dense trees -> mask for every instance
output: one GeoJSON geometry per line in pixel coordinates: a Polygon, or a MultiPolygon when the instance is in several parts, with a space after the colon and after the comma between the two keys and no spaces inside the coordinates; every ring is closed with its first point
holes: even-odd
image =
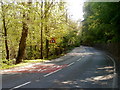
{"type": "MultiPolygon", "coordinates": [[[[51,2],[48,0],[41,0],[41,2],[12,2],[10,3],[6,2],[2,2],[1,6],[1,10],[0,12],[2,16],[2,39],[4,42],[1,47],[2,47],[2,58],[4,63],[6,63],[6,61],[4,60],[9,59],[13,61],[11,62],[19,63],[23,61],[21,60],[27,59],[31,59],[48,58],[55,55],[58,55],[67,50],[67,48],[74,46],[76,41],[79,41],[78,29],[77,27],[77,23],[76,23],[72,21],[68,18],[67,17],[65,6],[65,3],[61,1],[62,2],[56,2],[55,0],[51,0],[51,2]],[[55,37],[56,43],[49,43],[50,39],[55,37]],[[67,18],[67,23],[66,21],[67,18]]],[[[79,46],[79,42],[77,43],[79,46]]]]}
{"type": "MultiPolygon", "coordinates": [[[[120,47],[119,49],[120,43],[120,2],[108,2],[110,3],[106,2],[90,2],[92,3],[88,2],[90,3],[85,3],[84,10],[84,20],[82,24],[83,24],[82,36],[82,40],[81,42],[85,45],[92,45],[105,50],[109,52],[113,56],[114,56],[116,64],[116,70],[118,74],[119,77],[120,73],[120,47]]],[[[118,81],[120,81],[119,79],[118,81]]]]}
{"type": "Polygon", "coordinates": [[[120,2],[110,2],[112,3],[104,2],[96,2],[98,3],[93,2],[89,3],[91,2],[87,3],[85,3],[84,9],[85,15],[84,13],[83,29],[83,36],[82,40],[84,44],[88,44],[103,43],[120,42],[120,24],[119,26],[120,22],[120,2]]]}

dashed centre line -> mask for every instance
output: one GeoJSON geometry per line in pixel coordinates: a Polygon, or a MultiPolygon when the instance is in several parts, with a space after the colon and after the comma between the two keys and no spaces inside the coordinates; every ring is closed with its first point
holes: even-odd
{"type": "MultiPolygon", "coordinates": [[[[45,75],[43,76],[46,77],[52,74],[61,70],[62,69],[58,69],[58,70],[52,72],[45,75]]],[[[76,62],[73,62],[69,64],[66,66],[70,66],[74,64],[76,62]]],[[[77,60],[78,61],[82,60],[81,59],[81,58],[77,60]]]]}
{"type": "Polygon", "coordinates": [[[62,69],[59,69],[55,71],[47,74],[43,76],[46,77],[52,74],[61,70],[62,69]]]}
{"type": "MultiPolygon", "coordinates": [[[[59,69],[55,71],[47,74],[43,76],[46,77],[52,74],[61,70],[62,69],[59,69]]],[[[66,66],[70,66],[74,64],[76,62],[73,62],[69,64],[66,66]]],[[[82,60],[81,59],[81,58],[77,60],[78,61],[82,60]]]]}
{"type": "Polygon", "coordinates": [[[13,89],[9,89],[9,90],[13,90],[19,88],[28,84],[31,83],[30,81],[25,83],[12,88],[13,89]]]}
{"type": "Polygon", "coordinates": [[[77,60],[78,61],[82,60],[81,59],[81,58],[77,60]]]}
{"type": "MultiPolygon", "coordinates": [[[[55,71],[47,74],[43,76],[46,77],[52,74],[61,70],[62,69],[59,69],[55,71]]],[[[70,66],[74,64],[76,62],[73,62],[69,64],[66,66],[70,66]]]]}
{"type": "Polygon", "coordinates": [[[76,62],[73,62],[69,64],[67,65],[70,66],[74,64],[76,62]]]}

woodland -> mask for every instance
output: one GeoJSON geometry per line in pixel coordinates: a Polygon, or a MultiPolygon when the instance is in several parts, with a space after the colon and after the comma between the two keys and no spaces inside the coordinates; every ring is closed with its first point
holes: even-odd
{"type": "Polygon", "coordinates": [[[90,45],[109,43],[119,43],[120,41],[120,2],[86,2],[84,5],[84,20],[82,21],[83,23],[83,28],[82,32],[83,31],[82,35],[83,37],[81,38],[83,43],[86,44],[90,45]]]}
{"type": "Polygon", "coordinates": [[[96,47],[97,49],[101,49],[106,52],[113,57],[114,57],[116,66],[116,70],[118,74],[118,82],[120,85],[120,2],[90,2],[86,2],[84,5],[84,20],[82,22],[82,29],[81,44],[85,45],[92,46],[96,47]]]}
{"type": "MultiPolygon", "coordinates": [[[[91,45],[93,46],[97,44],[103,44],[114,43],[114,47],[117,47],[119,42],[120,42],[120,2],[90,2],[85,2],[84,5],[84,19],[82,22],[82,26],[77,24],[79,23],[76,21],[71,20],[68,15],[66,7],[66,2],[55,2],[54,0],[48,1],[50,0],[45,0],[37,2],[33,2],[29,0],[29,2],[18,2],[12,1],[14,2],[1,1],[0,13],[1,20],[0,24],[1,28],[0,34],[2,38],[1,39],[1,43],[0,47],[1,51],[2,63],[3,64],[7,65],[18,64],[25,61],[24,60],[48,59],[52,59],[60,56],[67,52],[71,49],[77,46],[84,45],[91,45]],[[50,41],[53,40],[55,41],[50,41]]],[[[113,50],[117,53],[117,57],[119,51],[118,51],[113,50]]],[[[116,49],[119,50],[119,48],[116,49]]]]}
{"type": "Polygon", "coordinates": [[[47,59],[52,59],[57,57],[65,53],[70,49],[71,49],[75,46],[79,46],[80,44],[80,26],[79,28],[77,22],[71,20],[68,16],[66,8],[66,3],[61,1],[60,2],[56,2],[53,0],[52,1],[46,0],[42,0],[38,2],[33,2],[29,0],[29,2],[18,2],[12,1],[14,2],[1,1],[0,13],[1,20],[0,24],[1,28],[0,34],[2,38],[1,39],[1,44],[0,48],[1,48],[2,63],[3,67],[9,64],[9,65],[18,64],[24,61],[25,60],[47,59]],[[51,42],[51,39],[54,39],[54,42],[51,42]]]}

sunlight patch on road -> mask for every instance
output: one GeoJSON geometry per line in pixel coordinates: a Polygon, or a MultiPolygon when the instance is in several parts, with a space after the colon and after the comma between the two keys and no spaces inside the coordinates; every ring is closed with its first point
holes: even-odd
{"type": "Polygon", "coordinates": [[[107,72],[112,73],[114,72],[114,67],[112,66],[105,66],[107,67],[96,68],[99,70],[103,70],[107,72]]]}
{"type": "Polygon", "coordinates": [[[75,81],[64,81],[60,83],[64,84],[77,84],[77,82],[75,81]]]}
{"type": "Polygon", "coordinates": [[[113,78],[113,74],[109,74],[111,75],[102,76],[98,76],[91,79],[95,80],[105,80],[112,79],[113,78]]]}
{"type": "Polygon", "coordinates": [[[111,66],[107,66],[108,67],[98,68],[96,69],[113,69],[115,67],[111,66]]]}
{"type": "Polygon", "coordinates": [[[87,78],[84,80],[80,80],[81,82],[85,82],[94,81],[92,82],[105,80],[113,79],[114,75],[112,74],[108,74],[110,75],[99,76],[88,78],[87,78]]]}
{"type": "Polygon", "coordinates": [[[71,81],[65,81],[61,83],[66,84],[68,84],[69,82],[69,84],[73,82],[71,81]]]}
{"type": "Polygon", "coordinates": [[[78,56],[89,55],[93,55],[95,53],[68,53],[68,55],[74,56],[78,56]]]}

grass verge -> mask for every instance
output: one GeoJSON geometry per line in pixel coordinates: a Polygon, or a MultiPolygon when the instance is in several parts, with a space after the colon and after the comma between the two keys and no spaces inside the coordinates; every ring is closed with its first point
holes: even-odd
{"type": "Polygon", "coordinates": [[[55,59],[65,55],[65,54],[69,52],[73,49],[75,48],[73,47],[68,47],[70,48],[66,49],[67,50],[62,53],[63,54],[57,55],[53,55],[51,56],[47,59],[42,59],[28,60],[22,60],[24,61],[20,63],[15,65],[15,63],[14,65],[15,60],[8,60],[10,61],[6,60],[2,60],[2,63],[0,63],[0,70],[8,69],[17,67],[24,66],[34,63],[38,63],[43,62],[49,60],[55,59]],[[3,62],[4,62],[4,63],[3,64],[3,62]]]}
{"type": "Polygon", "coordinates": [[[1,62],[0,67],[1,65],[0,70],[13,68],[17,67],[24,66],[35,63],[38,63],[46,61],[47,60],[41,59],[38,59],[34,60],[22,60],[24,61],[18,64],[16,64],[16,65],[11,62],[10,61],[14,61],[12,60],[8,61],[10,62],[8,63],[2,63],[1,62]]]}

